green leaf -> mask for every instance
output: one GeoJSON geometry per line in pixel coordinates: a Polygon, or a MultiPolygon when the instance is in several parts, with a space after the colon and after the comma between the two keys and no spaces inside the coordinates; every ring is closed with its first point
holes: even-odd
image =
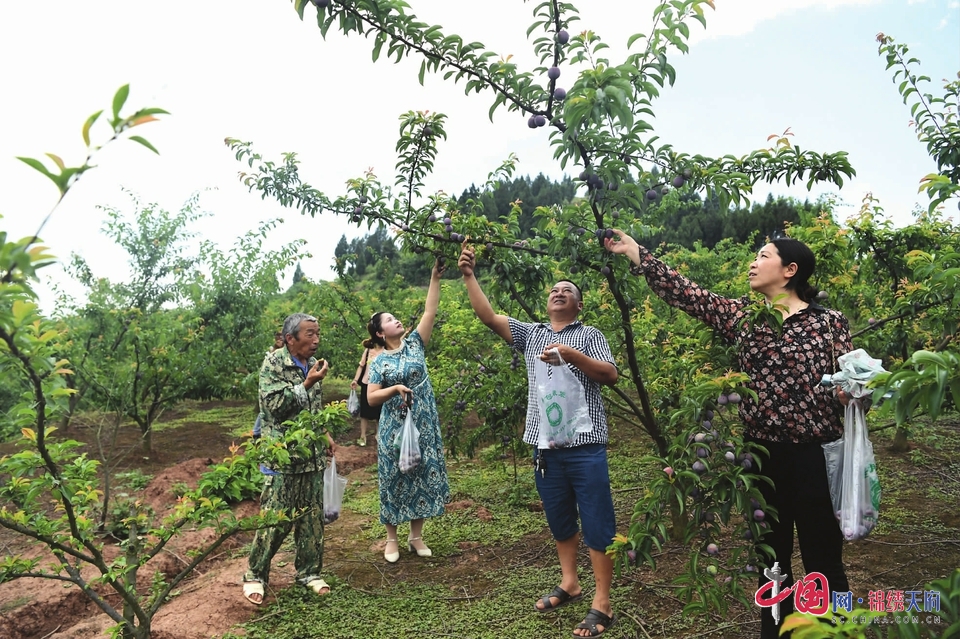
{"type": "Polygon", "coordinates": [[[155,153],[159,155],[159,151],[150,143],[147,140],[140,136],[130,136],[129,140],[137,142],[155,153]]]}
{"type": "Polygon", "coordinates": [[[113,117],[114,121],[119,120],[119,114],[129,95],[129,83],[119,88],[113,99],[112,109],[113,111],[113,117]]]}
{"type": "Polygon", "coordinates": [[[309,1],[310,0],[295,0],[295,9],[298,14],[300,19],[303,20],[303,16],[304,10],[309,1]]]}
{"type": "Polygon", "coordinates": [[[82,130],[82,134],[85,145],[88,147],[90,146],[90,140],[89,133],[90,129],[95,122],[104,111],[101,109],[93,114],[88,118],[83,126],[82,130]]]}
{"type": "Polygon", "coordinates": [[[18,156],[17,159],[25,163],[46,176],[52,180],[56,181],[55,179],[55,175],[50,172],[41,162],[33,158],[23,157],[18,156]]]}

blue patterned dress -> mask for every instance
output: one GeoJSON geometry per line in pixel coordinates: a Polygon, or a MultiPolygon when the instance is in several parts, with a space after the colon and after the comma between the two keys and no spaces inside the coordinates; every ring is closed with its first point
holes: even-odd
{"type": "Polygon", "coordinates": [[[420,466],[405,474],[400,472],[398,460],[392,444],[403,424],[401,396],[395,395],[383,404],[377,437],[380,507],[380,521],[384,524],[397,525],[403,522],[441,515],[450,498],[450,494],[436,401],[426,366],[423,341],[418,331],[414,330],[397,350],[383,352],[370,366],[369,381],[384,388],[399,384],[409,387],[413,392],[412,412],[414,423],[419,432],[421,455],[420,466]]]}

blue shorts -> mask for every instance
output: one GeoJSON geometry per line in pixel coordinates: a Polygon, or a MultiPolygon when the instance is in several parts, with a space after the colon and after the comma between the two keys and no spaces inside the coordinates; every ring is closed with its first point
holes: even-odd
{"type": "Polygon", "coordinates": [[[606,447],[602,444],[588,444],[570,448],[552,449],[534,449],[535,481],[554,540],[563,541],[573,536],[579,531],[578,514],[582,528],[584,542],[590,549],[604,551],[611,544],[616,533],[616,523],[610,485],[606,447]],[[538,464],[537,456],[542,456],[538,464]]]}

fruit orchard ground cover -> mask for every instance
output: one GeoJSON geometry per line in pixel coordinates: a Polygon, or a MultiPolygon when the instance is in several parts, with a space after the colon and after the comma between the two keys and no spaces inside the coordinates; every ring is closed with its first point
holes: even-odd
{"type": "MultiPolygon", "coordinates": [[[[427,524],[426,535],[437,556],[426,561],[404,552],[399,563],[389,566],[382,560],[383,530],[376,517],[376,475],[374,447],[344,446],[341,454],[352,472],[343,517],[327,529],[326,565],[335,594],[319,602],[292,587],[292,555],[286,547],[275,561],[273,589],[263,610],[244,605],[239,598],[238,575],[246,561],[244,547],[237,548],[201,567],[200,574],[186,583],[157,627],[157,635],[193,639],[186,628],[204,628],[204,637],[234,633],[251,637],[393,638],[425,635],[470,637],[566,637],[590,606],[586,603],[567,607],[550,616],[532,612],[534,598],[552,588],[557,577],[556,556],[537,504],[526,459],[521,459],[516,488],[512,482],[512,459],[502,459],[499,446],[485,450],[474,460],[451,461],[454,501],[446,516],[427,524]],[[222,613],[212,620],[202,602],[220,597],[222,613]]],[[[845,546],[845,557],[853,591],[916,589],[960,564],[960,462],[960,417],[951,415],[932,426],[918,426],[910,454],[894,456],[887,451],[892,429],[873,434],[884,491],[881,524],[868,539],[845,546]]],[[[751,637],[756,634],[756,610],[734,605],[727,617],[685,617],[671,581],[689,559],[680,546],[668,546],[658,558],[658,570],[641,569],[615,578],[613,598],[621,618],[611,637],[671,636],[751,637]]],[[[183,405],[165,415],[165,427],[157,432],[155,459],[131,453],[126,469],[157,476],[166,467],[199,457],[218,459],[243,428],[247,416],[242,405],[213,403],[183,405]]],[[[54,597],[26,588],[23,596],[0,597],[0,621],[28,616],[36,625],[21,627],[11,639],[43,636],[60,627],[52,637],[95,637],[103,628],[93,607],[69,607],[70,615],[60,615],[72,590],[50,581],[54,597]]],[[[616,425],[611,450],[611,471],[621,530],[652,469],[635,463],[646,451],[646,437],[627,426],[616,425]]],[[[90,426],[71,428],[69,435],[82,440],[92,434],[90,426]]],[[[580,559],[584,574],[589,576],[585,552],[580,559]]],[[[123,437],[135,437],[140,433],[132,426],[123,437]]],[[[358,425],[342,441],[354,441],[358,425]]],[[[0,547],[14,540],[0,537],[0,547]]]]}

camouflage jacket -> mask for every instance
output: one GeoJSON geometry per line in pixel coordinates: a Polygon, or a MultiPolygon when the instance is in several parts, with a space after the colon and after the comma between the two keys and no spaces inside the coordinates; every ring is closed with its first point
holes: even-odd
{"type": "MultiPolygon", "coordinates": [[[[293,360],[286,347],[265,355],[259,374],[259,406],[262,417],[262,436],[266,441],[282,438],[287,427],[283,426],[283,422],[294,419],[304,410],[316,411],[322,407],[322,381],[319,381],[308,390],[304,386],[305,374],[293,360]]],[[[291,456],[291,465],[285,468],[273,469],[284,473],[301,473],[321,470],[325,464],[325,451],[318,450],[309,458],[291,456]]],[[[311,357],[307,363],[308,368],[313,366],[317,360],[311,357]]]]}

